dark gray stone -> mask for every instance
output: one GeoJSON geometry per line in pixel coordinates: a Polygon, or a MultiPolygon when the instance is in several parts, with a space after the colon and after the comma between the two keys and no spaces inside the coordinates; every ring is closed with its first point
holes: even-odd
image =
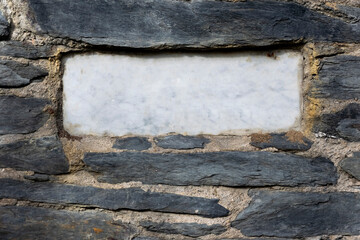
{"type": "Polygon", "coordinates": [[[360,57],[356,56],[346,55],[336,55],[338,56],[326,57],[320,61],[321,63],[319,73],[319,79],[315,81],[312,81],[312,87],[311,85],[310,95],[314,97],[321,98],[348,99],[360,98],[360,57]]]}
{"type": "Polygon", "coordinates": [[[23,58],[32,59],[48,58],[49,57],[54,56],[54,51],[52,51],[52,46],[46,45],[40,46],[36,46],[29,43],[16,41],[6,41],[4,42],[0,42],[0,56],[7,56],[23,58]]]}
{"type": "Polygon", "coordinates": [[[322,132],[328,135],[332,136],[341,137],[347,140],[352,141],[360,141],[360,105],[356,103],[352,103],[347,105],[344,109],[335,113],[328,114],[324,114],[314,120],[313,131],[316,132],[322,132]]]}
{"type": "Polygon", "coordinates": [[[78,239],[85,239],[130,240],[136,233],[136,228],[131,225],[116,221],[108,214],[93,211],[77,212],[23,206],[2,206],[0,209],[0,235],[2,240],[11,240],[15,239],[32,240],[57,239],[61,240],[78,239]]]}
{"type": "Polygon", "coordinates": [[[207,235],[212,234],[218,235],[226,231],[225,227],[219,224],[210,225],[194,223],[168,223],[164,222],[160,223],[145,221],[140,223],[141,226],[145,228],[149,231],[164,233],[169,234],[180,234],[185,236],[194,237],[198,237],[207,235]]]}
{"type": "Polygon", "coordinates": [[[251,190],[249,194],[252,198],[249,206],[238,215],[235,221],[232,222],[232,226],[240,230],[245,236],[260,237],[306,237],[324,235],[356,235],[360,234],[360,194],[345,192],[330,193],[298,192],[262,191],[251,190]]]}
{"type": "Polygon", "coordinates": [[[15,96],[0,96],[0,135],[5,134],[22,134],[34,132],[42,126],[47,120],[49,116],[47,113],[43,112],[44,107],[50,102],[46,99],[30,98],[23,98],[15,96]]]}
{"type": "Polygon", "coordinates": [[[286,134],[288,133],[283,133],[275,134],[277,133],[267,134],[254,134],[251,136],[251,140],[250,144],[254,146],[262,149],[272,147],[276,148],[283,151],[305,151],[311,148],[313,142],[308,139],[301,134],[302,133],[297,132],[293,134],[297,134],[299,135],[294,138],[296,139],[293,139],[286,134]],[[258,136],[261,135],[260,137],[258,136]]]}
{"type": "Polygon", "coordinates": [[[100,182],[117,183],[133,181],[140,181],[146,184],[191,185],[203,185],[226,186],[238,187],[243,186],[271,186],[276,185],[283,186],[320,185],[335,184],[337,180],[336,168],[330,160],[322,158],[317,158],[313,159],[295,155],[279,153],[261,152],[212,152],[208,153],[160,154],[156,154],[140,152],[124,152],[120,153],[85,153],[84,162],[92,171],[96,172],[97,177],[100,182]]]}
{"type": "Polygon", "coordinates": [[[354,157],[346,158],[340,162],[340,167],[345,171],[354,177],[358,180],[360,180],[360,157],[354,155],[354,157]]]}
{"type": "Polygon", "coordinates": [[[189,136],[177,135],[170,135],[163,137],[155,138],[155,141],[158,146],[167,149],[187,149],[200,148],[204,148],[205,144],[211,142],[207,139],[202,137],[189,136]]]}
{"type": "Polygon", "coordinates": [[[79,1],[67,0],[26,0],[30,8],[30,13],[34,15],[41,33],[48,34],[54,37],[65,37],[96,45],[107,45],[137,48],[147,48],[152,47],[161,48],[179,48],[190,47],[201,48],[230,45],[234,47],[245,46],[264,46],[277,44],[313,41],[360,42],[360,24],[350,24],[338,19],[316,12],[296,3],[266,0],[240,1],[165,1],[159,0],[141,1],[131,0],[103,1],[83,0],[79,1]]]}
{"type": "Polygon", "coordinates": [[[133,240],[161,240],[163,239],[155,237],[143,236],[139,236],[132,239],[133,240]]]}
{"type": "Polygon", "coordinates": [[[4,16],[2,12],[0,12],[0,39],[4,39],[9,37],[9,36],[10,30],[9,32],[10,25],[9,23],[4,16]]]}
{"type": "Polygon", "coordinates": [[[140,151],[148,149],[152,146],[148,139],[144,137],[127,137],[129,138],[120,139],[116,139],[115,144],[114,142],[113,148],[121,149],[134,150],[140,151]]]}
{"type": "Polygon", "coordinates": [[[28,180],[36,181],[41,182],[45,182],[50,180],[50,176],[45,174],[36,174],[32,175],[25,175],[24,178],[28,180]]]}
{"type": "Polygon", "coordinates": [[[69,165],[64,153],[61,143],[57,136],[48,136],[30,140],[20,141],[8,144],[0,144],[0,167],[13,168],[19,170],[28,170],[33,171],[37,173],[52,174],[58,174],[67,173],[69,169],[69,165]]]}
{"type": "Polygon", "coordinates": [[[10,60],[0,60],[0,87],[21,87],[29,84],[33,80],[40,80],[44,77],[48,75],[47,71],[43,69],[36,67],[31,64],[25,64],[10,60]]]}
{"type": "Polygon", "coordinates": [[[360,8],[358,7],[352,7],[344,5],[337,5],[336,8],[337,8],[336,10],[344,14],[349,19],[354,23],[358,23],[360,20],[360,8]]]}
{"type": "Polygon", "coordinates": [[[211,218],[227,216],[229,211],[217,203],[219,199],[209,199],[197,197],[191,197],[174,194],[151,192],[146,192],[138,188],[116,189],[108,189],[60,184],[44,182],[25,182],[9,179],[0,179],[0,198],[12,198],[20,200],[26,200],[38,202],[86,205],[90,207],[96,207],[113,210],[117,210],[124,209],[142,211],[151,211],[188,214],[198,215],[211,218]]]}

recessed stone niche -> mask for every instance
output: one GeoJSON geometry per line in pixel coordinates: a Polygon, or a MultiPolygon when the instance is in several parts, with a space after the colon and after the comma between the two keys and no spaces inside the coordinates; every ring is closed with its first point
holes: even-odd
{"type": "Polygon", "coordinates": [[[157,135],[172,132],[195,135],[200,134],[235,134],[247,131],[281,131],[296,127],[300,116],[301,98],[300,82],[302,78],[302,55],[295,51],[277,51],[279,52],[205,53],[118,54],[117,55],[96,53],[74,55],[65,59],[65,68],[63,78],[63,107],[64,129],[73,135],[100,135],[119,136],[128,134],[157,135]]]}

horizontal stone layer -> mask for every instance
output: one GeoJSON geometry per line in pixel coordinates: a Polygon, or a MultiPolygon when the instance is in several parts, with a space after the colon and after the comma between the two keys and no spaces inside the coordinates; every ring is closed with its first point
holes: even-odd
{"type": "Polygon", "coordinates": [[[21,200],[25,200],[58,204],[75,204],[86,205],[90,207],[96,207],[113,210],[119,210],[124,209],[142,211],[151,211],[189,214],[198,215],[211,218],[227,216],[229,211],[217,203],[219,199],[209,199],[197,197],[191,197],[174,194],[151,192],[146,192],[138,188],[116,189],[106,189],[91,187],[68,185],[44,182],[25,182],[9,179],[0,179],[0,198],[12,198],[21,200]]]}
{"type": "Polygon", "coordinates": [[[9,95],[0,96],[0,135],[5,134],[22,134],[34,132],[42,126],[43,126],[47,119],[48,119],[49,115],[43,111],[43,110],[48,103],[49,105],[49,101],[45,99],[31,98],[23,98],[15,96],[9,95]]]}
{"type": "Polygon", "coordinates": [[[13,168],[17,170],[26,170],[33,171],[37,173],[54,174],[59,174],[68,172],[69,168],[69,165],[64,153],[61,142],[57,136],[48,136],[30,140],[18,141],[13,143],[5,144],[0,144],[0,167],[13,168]]]}
{"type": "Polygon", "coordinates": [[[26,0],[30,7],[29,12],[33,15],[40,33],[48,34],[55,37],[65,37],[96,45],[107,45],[137,48],[162,47],[196,47],[200,48],[230,45],[235,46],[262,46],[292,42],[317,41],[360,42],[360,23],[351,24],[311,10],[296,3],[266,0],[240,1],[163,1],[159,0],[143,1],[128,0],[108,1],[101,1],[83,0],[79,1],[65,0],[26,0]]]}
{"type": "Polygon", "coordinates": [[[314,97],[321,98],[346,99],[358,99],[360,96],[360,57],[356,56],[346,55],[340,55],[336,56],[330,57],[325,57],[321,62],[319,73],[319,77],[316,81],[312,81],[311,85],[310,95],[314,97]]]}
{"type": "Polygon", "coordinates": [[[168,149],[178,149],[180,150],[185,149],[204,148],[206,144],[210,142],[211,141],[203,137],[190,136],[176,135],[170,135],[168,136],[155,138],[156,145],[163,148],[168,149]]]}
{"type": "Polygon", "coordinates": [[[296,192],[264,191],[251,190],[250,195],[252,199],[248,207],[243,210],[232,223],[232,227],[239,229],[245,236],[260,237],[306,237],[324,235],[356,235],[360,234],[360,194],[355,193],[343,192],[332,193],[296,192]]]}
{"type": "Polygon", "coordinates": [[[92,211],[78,212],[21,206],[0,206],[0,235],[2,240],[21,239],[30,239],[34,240],[49,239],[57,239],[61,240],[76,239],[120,239],[130,239],[136,234],[136,230],[133,225],[123,223],[115,220],[108,214],[92,211]]]}
{"type": "Polygon", "coordinates": [[[48,45],[36,46],[26,42],[14,41],[10,40],[12,41],[8,41],[0,42],[0,56],[7,56],[23,58],[32,59],[47,58],[55,55],[55,51],[52,51],[52,46],[48,45]]]}
{"type": "Polygon", "coordinates": [[[119,149],[134,150],[140,151],[149,149],[152,145],[147,138],[143,137],[127,137],[129,138],[116,139],[115,144],[114,142],[113,148],[119,149]]]}
{"type": "Polygon", "coordinates": [[[208,225],[204,224],[192,223],[168,223],[164,222],[160,223],[145,221],[140,223],[140,225],[150,231],[168,234],[180,234],[185,236],[194,237],[198,237],[207,235],[211,234],[218,235],[226,231],[225,227],[219,224],[208,225]]]}
{"type": "Polygon", "coordinates": [[[95,172],[98,180],[102,182],[115,183],[134,181],[139,181],[146,184],[191,185],[207,185],[240,187],[241,186],[271,186],[275,185],[284,186],[322,185],[335,184],[337,180],[336,168],[330,160],[322,158],[317,158],[313,159],[295,155],[278,153],[262,152],[221,152],[199,153],[169,154],[156,154],[140,152],[123,152],[121,153],[86,153],[84,157],[84,162],[91,170],[95,172]]]}

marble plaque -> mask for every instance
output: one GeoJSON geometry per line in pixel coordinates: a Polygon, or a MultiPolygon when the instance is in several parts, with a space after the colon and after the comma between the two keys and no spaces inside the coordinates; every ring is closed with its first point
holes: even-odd
{"type": "Polygon", "coordinates": [[[65,59],[65,68],[63,78],[63,107],[64,129],[73,135],[100,135],[119,136],[128,134],[151,135],[165,134],[171,132],[194,135],[201,134],[243,133],[245,131],[281,131],[297,126],[300,115],[302,67],[302,57],[299,52],[287,51],[272,52],[228,53],[184,53],[140,54],[120,54],[116,55],[95,53],[74,55],[65,59]]]}

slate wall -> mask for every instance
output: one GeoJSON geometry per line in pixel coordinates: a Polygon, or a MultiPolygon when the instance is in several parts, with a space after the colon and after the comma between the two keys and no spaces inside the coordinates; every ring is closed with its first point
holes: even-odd
{"type": "Polygon", "coordinates": [[[231,1],[129,0],[2,0],[0,6],[0,239],[116,239],[147,240],[172,239],[360,239],[360,5],[358,1],[264,0],[231,1]],[[93,52],[205,51],[262,51],[271,58],[277,49],[293,49],[301,51],[304,59],[302,89],[301,128],[279,133],[254,133],[235,136],[219,135],[183,136],[175,133],[164,136],[124,136],[119,138],[86,136],[71,136],[62,128],[62,59],[70,54],[93,52]]]}

